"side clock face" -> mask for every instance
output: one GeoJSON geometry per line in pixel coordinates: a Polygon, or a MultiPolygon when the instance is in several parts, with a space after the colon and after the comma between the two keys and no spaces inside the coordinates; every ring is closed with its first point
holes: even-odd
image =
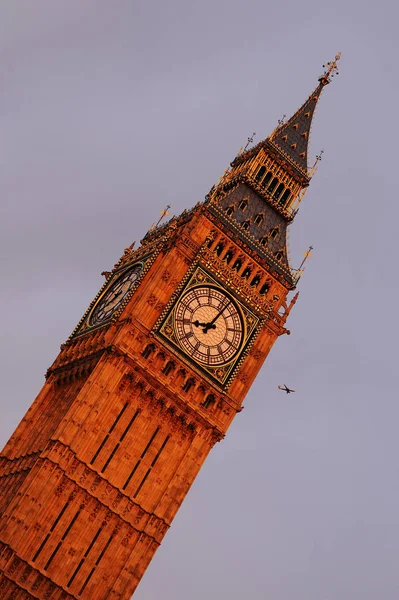
{"type": "Polygon", "coordinates": [[[141,263],[134,266],[121,275],[102,296],[96,305],[90,316],[89,321],[89,326],[99,325],[110,319],[112,315],[121,305],[135,284],[142,272],[144,267],[142,263],[141,263]]]}
{"type": "Polygon", "coordinates": [[[207,285],[192,287],[179,301],[175,311],[175,330],[179,345],[195,360],[200,363],[211,366],[221,365],[230,362],[234,358],[241,348],[244,335],[243,321],[240,310],[232,297],[219,288],[207,285]]]}

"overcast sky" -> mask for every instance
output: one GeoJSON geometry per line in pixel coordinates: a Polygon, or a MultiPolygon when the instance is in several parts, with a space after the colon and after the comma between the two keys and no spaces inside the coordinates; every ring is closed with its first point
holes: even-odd
{"type": "Polygon", "coordinates": [[[43,375],[102,283],[101,271],[110,269],[128,244],[141,239],[167,203],[176,214],[202,200],[251,133],[257,131],[256,142],[269,134],[284,113],[290,116],[316,86],[323,64],[341,50],[340,73],[324,91],[313,122],[310,155],[326,152],[290,232],[291,260],[295,268],[310,243],[315,249],[299,287],[301,296],[287,323],[293,334],[279,339],[224,441],[214,447],[135,595],[135,600],[266,600],[397,600],[399,596],[398,357],[397,197],[398,11],[395,0],[364,3],[359,0],[270,2],[257,0],[146,1],[122,0],[3,0],[0,5],[0,237],[2,266],[0,367],[2,386],[0,440],[4,444],[44,383],[43,375]],[[298,390],[289,397],[276,389],[281,382],[298,390]]]}

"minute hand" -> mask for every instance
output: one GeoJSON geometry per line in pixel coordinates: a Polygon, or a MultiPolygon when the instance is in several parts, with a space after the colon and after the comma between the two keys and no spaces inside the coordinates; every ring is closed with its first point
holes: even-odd
{"type": "Polygon", "coordinates": [[[224,304],[222,308],[209,323],[205,324],[205,326],[203,330],[203,333],[208,333],[206,332],[210,329],[215,329],[215,323],[216,321],[219,317],[229,305],[231,303],[230,299],[226,304],[224,304]]]}

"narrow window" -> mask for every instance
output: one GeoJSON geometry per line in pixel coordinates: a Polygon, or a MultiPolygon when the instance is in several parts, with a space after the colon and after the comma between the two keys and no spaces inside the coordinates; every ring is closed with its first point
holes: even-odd
{"type": "Polygon", "coordinates": [[[137,409],[119,439],[119,440],[115,446],[101,470],[101,473],[104,473],[113,458],[119,447],[121,442],[122,442],[136,419],[140,411],[137,409]]]}
{"type": "Polygon", "coordinates": [[[81,506],[74,516],[66,530],[61,538],[61,540],[57,545],[53,552],[49,558],[43,570],[47,570],[57,553],[68,534],[81,513],[82,508],[81,506]]]}
{"type": "Polygon", "coordinates": [[[255,180],[260,181],[263,176],[264,175],[266,171],[266,167],[264,166],[262,166],[259,170],[255,178],[255,180]]]}
{"type": "Polygon", "coordinates": [[[184,383],[183,387],[182,385],[182,390],[187,393],[187,392],[191,391],[190,390],[193,386],[195,382],[194,379],[190,378],[184,383]]]}
{"type": "Polygon", "coordinates": [[[269,171],[264,178],[262,182],[262,185],[266,187],[269,183],[272,177],[272,173],[273,172],[269,171]]]}
{"type": "Polygon", "coordinates": [[[280,197],[280,195],[283,191],[284,190],[284,186],[281,182],[275,191],[273,195],[276,200],[280,197]]]}
{"type": "Polygon", "coordinates": [[[89,554],[94,545],[101,533],[104,527],[102,525],[98,530],[87,549],[83,557],[76,568],[72,575],[67,584],[67,588],[71,586],[76,576],[80,570],[83,565],[86,558],[89,554]]]}
{"type": "Polygon", "coordinates": [[[96,568],[102,559],[105,553],[112,541],[114,537],[114,536],[112,533],[95,563],[95,565],[91,570],[84,583],[79,591],[79,595],[82,595],[90,580],[94,573],[96,568]]]}
{"type": "Polygon", "coordinates": [[[275,254],[276,259],[279,261],[282,259],[284,254],[281,250],[276,253],[275,254]]]}
{"type": "Polygon", "coordinates": [[[251,269],[248,267],[246,267],[243,272],[241,276],[243,278],[248,279],[251,274],[251,269]]]}
{"type": "Polygon", "coordinates": [[[269,240],[268,241],[268,236],[265,236],[260,239],[260,244],[263,246],[267,245],[267,244],[269,240]]]}
{"type": "Polygon", "coordinates": [[[234,212],[234,206],[230,206],[226,208],[226,213],[228,216],[232,216],[234,212]]]}
{"type": "Polygon", "coordinates": [[[134,491],[133,497],[137,496],[143,486],[151,471],[151,468],[148,468],[146,472],[139,485],[135,492],[134,491]]]}
{"type": "Polygon", "coordinates": [[[50,533],[49,532],[46,536],[39,547],[32,560],[35,562],[39,556],[47,542],[50,536],[51,531],[52,533],[65,512],[69,505],[69,501],[67,501],[56,518],[52,525],[50,529],[50,533]]]}
{"type": "Polygon", "coordinates": [[[242,223],[242,226],[244,230],[248,230],[250,226],[250,220],[247,220],[242,223]]]}
{"type": "Polygon", "coordinates": [[[163,370],[162,371],[163,374],[167,376],[173,371],[175,367],[175,363],[173,361],[169,361],[165,366],[163,370]]]}
{"type": "Polygon", "coordinates": [[[90,462],[91,466],[93,464],[104,446],[108,439],[110,434],[111,434],[114,429],[128,406],[128,403],[125,403],[125,404],[116,418],[109,430],[107,435],[106,435],[90,462]]]}
{"type": "Polygon", "coordinates": [[[261,213],[257,214],[254,221],[257,226],[261,225],[264,219],[264,215],[261,213]]]}
{"type": "Polygon", "coordinates": [[[242,261],[241,259],[237,259],[234,263],[232,269],[238,272],[241,269],[242,265],[242,261]]]}
{"type": "Polygon", "coordinates": [[[240,210],[245,211],[248,205],[248,201],[247,199],[243,199],[240,203],[239,206],[240,210]]]}
{"type": "Polygon", "coordinates": [[[270,287],[270,285],[266,282],[260,289],[259,293],[261,294],[259,295],[264,295],[269,291],[270,287]]]}
{"type": "Polygon", "coordinates": [[[268,190],[270,193],[274,193],[273,192],[276,187],[278,183],[278,179],[275,177],[272,181],[269,187],[268,186],[268,190]]]}
{"type": "Polygon", "coordinates": [[[219,242],[216,247],[215,250],[216,255],[219,257],[222,252],[224,248],[224,244],[221,242],[219,242]]]}
{"type": "MultiPolygon", "coordinates": [[[[124,484],[122,489],[124,490],[126,489],[137,470],[141,463],[141,462],[151,445],[159,431],[159,427],[157,427],[154,432],[152,436],[147,444],[135,466],[128,477],[124,484]]],[[[138,493],[137,490],[136,493],[138,493]]]]}
{"type": "Polygon", "coordinates": [[[229,264],[232,259],[234,255],[234,254],[233,250],[229,249],[225,256],[223,260],[228,264],[229,264]]]}
{"type": "Polygon", "coordinates": [[[155,350],[155,346],[152,344],[148,344],[142,353],[142,356],[146,359],[148,359],[154,351],[155,350]]]}
{"type": "Polygon", "coordinates": [[[215,397],[213,394],[209,394],[203,403],[202,406],[206,409],[207,409],[215,403],[215,397]]]}
{"type": "Polygon", "coordinates": [[[277,237],[279,232],[279,228],[277,227],[276,227],[271,231],[270,235],[273,240],[275,240],[277,237]]]}
{"type": "Polygon", "coordinates": [[[163,451],[167,443],[170,438],[170,435],[167,435],[165,439],[157,453],[151,464],[151,467],[153,467],[156,463],[159,457],[163,451]]]}
{"type": "Polygon", "coordinates": [[[260,282],[260,276],[258,275],[256,275],[252,280],[250,284],[252,288],[253,287],[256,287],[260,282]]]}
{"type": "Polygon", "coordinates": [[[288,189],[286,189],[283,194],[281,198],[279,203],[284,206],[287,202],[289,198],[290,194],[290,190],[288,189]]]}

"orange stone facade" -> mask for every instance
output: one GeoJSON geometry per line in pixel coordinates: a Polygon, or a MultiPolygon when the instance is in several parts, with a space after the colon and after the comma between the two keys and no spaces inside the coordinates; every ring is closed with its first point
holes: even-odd
{"type": "MultiPolygon", "coordinates": [[[[47,373],[46,383],[0,455],[0,595],[1,599],[98,600],[129,600],[215,442],[222,440],[277,337],[288,332],[284,324],[297,296],[287,305],[287,294],[295,288],[296,278],[289,266],[286,248],[286,227],[292,220],[302,193],[310,181],[309,172],[301,166],[298,147],[298,162],[271,137],[239,155],[203,203],[147,233],[138,249],[128,248],[111,273],[106,273],[106,282],[47,373]],[[184,315],[203,314],[202,301],[211,315],[205,324],[184,315]],[[191,307],[186,299],[201,292],[208,296],[191,307]],[[179,306],[187,310],[179,322],[179,306]]],[[[311,126],[297,117],[299,125],[286,135],[303,136],[311,126]]],[[[304,115],[326,82],[320,84],[295,117],[304,115]]]]}

